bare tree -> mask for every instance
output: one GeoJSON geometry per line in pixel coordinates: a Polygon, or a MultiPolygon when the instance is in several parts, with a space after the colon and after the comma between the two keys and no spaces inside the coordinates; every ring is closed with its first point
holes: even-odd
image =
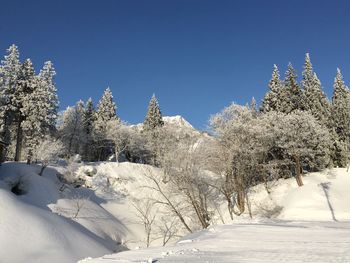
{"type": "Polygon", "coordinates": [[[151,242],[153,241],[152,238],[152,232],[154,224],[156,217],[156,211],[154,211],[154,203],[149,199],[144,199],[142,200],[134,200],[133,199],[132,204],[136,211],[136,215],[137,215],[140,221],[143,224],[146,236],[146,246],[149,247],[151,242]]]}

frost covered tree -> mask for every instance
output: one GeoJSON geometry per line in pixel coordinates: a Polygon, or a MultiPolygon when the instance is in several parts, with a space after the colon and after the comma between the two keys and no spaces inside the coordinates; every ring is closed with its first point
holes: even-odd
{"type": "Polygon", "coordinates": [[[84,139],[83,159],[87,161],[92,161],[94,153],[93,149],[94,145],[93,135],[93,131],[95,119],[95,111],[93,102],[91,98],[89,98],[87,102],[85,104],[85,109],[83,114],[83,118],[82,122],[83,126],[84,139]]]}
{"type": "Polygon", "coordinates": [[[331,144],[330,135],[327,129],[320,125],[316,119],[309,113],[301,111],[295,111],[289,114],[277,113],[270,113],[264,116],[265,122],[269,124],[269,132],[273,134],[274,140],[273,148],[278,148],[282,151],[283,155],[291,161],[295,169],[290,171],[294,175],[299,186],[303,186],[302,177],[303,169],[310,171],[317,171],[323,169],[329,165],[330,159],[330,150],[331,144]]]}
{"type": "Polygon", "coordinates": [[[41,124],[46,133],[51,132],[55,129],[57,118],[57,112],[59,103],[57,94],[57,90],[54,78],[56,74],[52,61],[46,61],[38,76],[40,83],[38,90],[38,95],[41,100],[39,106],[43,108],[42,111],[42,115],[43,119],[41,124]]]}
{"type": "Polygon", "coordinates": [[[10,143],[11,138],[10,131],[10,127],[16,114],[18,115],[19,110],[14,103],[15,97],[15,93],[18,87],[18,80],[22,67],[19,58],[19,51],[16,45],[11,45],[7,50],[7,54],[1,62],[1,74],[0,81],[1,79],[0,94],[1,99],[0,112],[0,125],[1,139],[6,142],[10,143]]]}
{"type": "Polygon", "coordinates": [[[143,133],[147,139],[147,147],[151,155],[150,158],[150,162],[154,165],[160,165],[157,159],[160,154],[161,148],[162,147],[159,142],[161,137],[165,134],[162,128],[164,124],[162,117],[162,115],[157,99],[154,94],[153,95],[149,103],[148,109],[143,125],[143,133]]]}
{"type": "Polygon", "coordinates": [[[156,97],[153,93],[153,95],[149,103],[147,114],[144,121],[143,126],[143,130],[146,131],[151,131],[163,126],[164,124],[162,117],[162,114],[156,97]]]}
{"type": "Polygon", "coordinates": [[[327,125],[328,123],[330,112],[330,105],[328,100],[325,94],[322,89],[321,83],[313,69],[309,54],[307,53],[305,57],[304,69],[302,73],[303,78],[301,83],[304,90],[305,98],[305,109],[311,113],[322,125],[327,125]]]}
{"type": "Polygon", "coordinates": [[[131,130],[130,129],[127,125],[121,122],[120,120],[115,119],[113,120],[108,121],[107,126],[107,133],[106,131],[107,137],[105,137],[113,142],[113,143],[116,162],[118,162],[120,157],[121,153],[125,151],[129,148],[131,144],[131,140],[133,139],[131,130]]]}
{"type": "Polygon", "coordinates": [[[113,99],[113,96],[111,91],[108,87],[104,92],[98,104],[96,112],[96,117],[94,123],[94,139],[97,144],[98,152],[98,160],[102,160],[106,158],[109,152],[112,147],[110,140],[107,140],[106,136],[107,128],[107,123],[110,121],[119,119],[116,114],[117,107],[113,99]]]}
{"type": "Polygon", "coordinates": [[[23,139],[23,123],[26,119],[30,113],[27,109],[28,109],[27,105],[35,104],[35,101],[33,97],[34,90],[37,89],[38,83],[35,74],[34,67],[30,59],[27,59],[22,65],[18,78],[18,84],[16,89],[14,92],[14,96],[11,103],[16,109],[14,112],[14,121],[16,125],[16,142],[15,161],[19,161],[21,156],[22,147],[23,139]]]}
{"type": "Polygon", "coordinates": [[[337,68],[337,73],[335,78],[333,87],[334,87],[332,102],[331,117],[330,121],[333,128],[334,152],[333,160],[336,166],[346,166],[349,158],[350,142],[350,93],[344,82],[343,77],[340,70],[337,68]]]}
{"type": "Polygon", "coordinates": [[[268,142],[267,138],[270,134],[259,121],[259,116],[254,113],[249,107],[235,104],[231,104],[219,113],[215,115],[210,119],[210,123],[213,130],[217,137],[216,153],[211,154],[211,161],[215,172],[222,175],[217,182],[218,188],[225,198],[227,202],[229,214],[233,219],[233,214],[240,215],[249,207],[249,188],[259,181],[257,170],[258,166],[266,157],[268,150],[268,142]]]}
{"type": "Polygon", "coordinates": [[[61,156],[64,151],[64,146],[60,140],[57,140],[51,137],[47,137],[42,140],[39,143],[34,152],[34,158],[41,163],[42,166],[40,170],[39,175],[42,176],[44,171],[47,166],[54,163],[58,161],[59,157],[61,156]]]}
{"type": "Polygon", "coordinates": [[[72,156],[74,154],[80,154],[82,149],[81,148],[83,144],[83,124],[84,104],[82,101],[78,101],[74,107],[67,107],[62,116],[61,124],[58,129],[60,139],[65,146],[66,150],[68,156],[72,156]]]}
{"type": "Polygon", "coordinates": [[[265,95],[261,104],[260,111],[264,112],[275,111],[283,111],[282,107],[282,103],[287,98],[282,97],[286,94],[283,92],[284,87],[282,81],[280,80],[280,76],[279,71],[277,65],[274,65],[271,81],[270,79],[269,84],[269,90],[265,95]]]}
{"type": "Polygon", "coordinates": [[[285,78],[284,83],[285,87],[284,92],[282,98],[283,98],[282,105],[281,109],[282,108],[281,112],[288,113],[292,112],[296,110],[304,110],[305,108],[305,99],[303,91],[300,87],[297,81],[297,76],[293,67],[291,63],[289,63],[288,66],[287,70],[285,74],[285,78]]]}

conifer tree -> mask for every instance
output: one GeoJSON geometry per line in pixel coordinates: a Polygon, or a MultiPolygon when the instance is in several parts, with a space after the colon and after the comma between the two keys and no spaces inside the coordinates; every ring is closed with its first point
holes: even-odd
{"type": "Polygon", "coordinates": [[[293,67],[291,63],[289,63],[285,76],[285,82],[284,80],[285,90],[284,88],[285,93],[282,95],[283,100],[281,104],[282,112],[286,113],[290,113],[296,110],[305,110],[305,98],[303,92],[299,86],[298,82],[297,81],[297,76],[293,67]]]}
{"type": "Polygon", "coordinates": [[[282,111],[281,107],[281,103],[283,99],[282,97],[284,94],[282,88],[283,90],[283,84],[281,80],[280,81],[280,76],[279,71],[277,65],[274,65],[272,76],[271,80],[270,80],[268,85],[270,90],[266,93],[261,105],[260,111],[264,112],[264,113],[272,111],[282,111]]]}
{"type": "Polygon", "coordinates": [[[23,128],[27,131],[29,122],[34,121],[33,119],[28,117],[31,115],[35,117],[33,114],[38,112],[32,110],[33,107],[37,106],[37,98],[33,94],[38,87],[38,83],[37,79],[35,75],[34,67],[30,59],[27,59],[23,64],[19,75],[18,82],[18,86],[14,94],[14,98],[12,101],[12,105],[18,110],[14,112],[16,127],[16,144],[15,161],[19,161],[21,157],[22,147],[24,137],[23,136],[23,128]]]}
{"type": "Polygon", "coordinates": [[[1,62],[1,79],[0,96],[1,100],[0,111],[0,129],[1,139],[9,143],[10,141],[10,126],[14,117],[14,112],[18,112],[18,109],[13,105],[14,95],[18,85],[18,79],[21,69],[21,64],[19,60],[19,51],[16,45],[11,45],[7,50],[7,54],[1,62]]]}
{"type": "Polygon", "coordinates": [[[327,98],[325,94],[322,89],[321,83],[316,74],[314,73],[309,54],[307,53],[305,57],[304,69],[302,74],[303,78],[301,83],[304,90],[305,100],[305,109],[310,113],[323,125],[327,125],[330,113],[330,106],[327,98]]]}
{"type": "Polygon", "coordinates": [[[162,114],[156,97],[153,93],[153,95],[149,103],[147,114],[144,121],[143,130],[146,131],[150,131],[154,130],[159,127],[162,127],[164,124],[162,117],[162,114]]]}
{"type": "Polygon", "coordinates": [[[46,133],[51,132],[55,129],[57,118],[57,112],[59,103],[57,93],[57,89],[55,83],[54,78],[56,74],[52,61],[46,61],[38,76],[40,81],[38,93],[42,94],[42,107],[45,107],[45,112],[43,113],[44,117],[42,124],[43,128],[46,132],[46,133]]]}
{"type": "Polygon", "coordinates": [[[108,87],[104,92],[98,104],[96,114],[95,128],[96,132],[104,134],[106,129],[106,125],[108,121],[115,119],[118,119],[116,112],[117,107],[113,99],[113,96],[111,91],[108,87]]]}
{"type": "Polygon", "coordinates": [[[97,145],[96,145],[99,150],[98,156],[98,160],[104,160],[112,150],[112,142],[109,140],[107,140],[107,125],[109,121],[115,120],[120,121],[116,114],[117,107],[113,99],[113,96],[111,91],[108,87],[104,92],[104,93],[99,102],[97,107],[96,116],[94,123],[94,140],[97,145]]]}
{"type": "Polygon", "coordinates": [[[83,159],[87,161],[92,161],[93,153],[92,154],[93,148],[93,142],[94,144],[93,137],[93,130],[95,119],[95,111],[92,99],[90,97],[87,102],[85,104],[85,109],[83,115],[83,126],[84,140],[84,144],[83,159]]]}
{"type": "Polygon", "coordinates": [[[335,165],[339,166],[343,166],[347,165],[350,146],[350,95],[349,89],[346,86],[341,73],[339,69],[337,69],[337,73],[334,82],[334,90],[332,100],[331,122],[333,129],[334,152],[333,157],[335,165]]]}

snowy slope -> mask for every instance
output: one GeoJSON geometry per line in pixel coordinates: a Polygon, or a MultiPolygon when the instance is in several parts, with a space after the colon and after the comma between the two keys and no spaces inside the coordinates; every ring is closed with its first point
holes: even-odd
{"type": "MultiPolygon", "coordinates": [[[[92,228],[87,227],[90,217],[96,218],[102,215],[106,216],[109,213],[93,201],[87,201],[83,210],[85,214],[81,214],[74,220],[70,217],[65,217],[51,211],[50,207],[59,209],[62,215],[74,212],[76,190],[68,188],[61,192],[57,190],[62,186],[56,177],[56,171],[52,169],[47,169],[42,178],[36,174],[40,168],[36,166],[29,166],[19,163],[5,163],[0,168],[0,258],[0,262],[52,262],[63,263],[74,262],[84,257],[101,255],[122,249],[116,245],[118,241],[107,240],[100,224],[95,222],[92,228]],[[16,195],[10,191],[12,185],[20,179],[23,195],[16,195]],[[66,204],[65,210],[59,205],[60,201],[66,204]],[[87,217],[84,223],[79,222],[84,215],[87,217]]],[[[114,231],[121,230],[121,226],[115,226],[114,231]]]]}
{"type": "Polygon", "coordinates": [[[204,263],[202,262],[239,263],[243,262],[250,263],[274,263],[287,262],[291,263],[304,262],[321,263],[340,262],[350,262],[350,223],[337,223],[333,222],[325,223],[318,222],[308,223],[298,223],[272,222],[262,223],[245,223],[212,227],[207,230],[196,233],[183,239],[173,246],[130,251],[112,255],[107,255],[97,259],[87,259],[79,262],[94,263],[115,263],[140,262],[149,263],[153,262],[176,263],[183,262],[204,263]]]}
{"type": "MultiPolygon", "coordinates": [[[[282,262],[348,262],[350,255],[350,207],[348,203],[350,199],[350,174],[345,169],[339,168],[316,173],[311,173],[304,177],[304,187],[298,187],[294,178],[274,182],[269,195],[262,184],[253,188],[250,193],[250,197],[254,219],[249,219],[247,214],[234,218],[233,223],[226,212],[226,204],[222,202],[221,209],[222,217],[227,225],[221,226],[213,226],[207,231],[202,231],[194,237],[186,236],[191,241],[183,241],[178,244],[164,248],[153,248],[146,250],[134,250],[100,258],[89,262],[282,262]],[[148,261],[151,257],[155,261],[148,261]],[[266,217],[272,218],[267,221],[266,217]]],[[[103,173],[113,176],[123,183],[116,183],[114,187],[117,192],[122,192],[129,197],[149,194],[146,190],[140,191],[140,185],[147,183],[141,178],[146,166],[138,164],[114,164],[108,163],[96,168],[103,173]]],[[[118,209],[113,207],[114,200],[110,200],[111,210],[118,209]]],[[[216,224],[220,222],[218,214],[217,216],[216,224]]],[[[142,232],[142,227],[137,230],[142,232]]]]}

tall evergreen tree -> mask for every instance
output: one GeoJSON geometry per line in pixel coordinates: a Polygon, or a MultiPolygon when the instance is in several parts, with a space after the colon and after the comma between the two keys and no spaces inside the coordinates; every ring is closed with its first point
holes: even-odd
{"type": "Polygon", "coordinates": [[[94,135],[94,140],[99,151],[98,156],[98,160],[103,160],[111,153],[113,148],[111,140],[107,140],[107,125],[109,121],[114,120],[119,120],[116,114],[117,107],[113,99],[113,96],[111,91],[108,87],[104,92],[104,93],[98,104],[96,112],[96,117],[94,123],[94,127],[93,131],[94,135]]]}
{"type": "Polygon", "coordinates": [[[265,94],[265,96],[262,102],[260,110],[265,113],[267,112],[274,111],[282,111],[282,105],[281,103],[284,99],[281,97],[284,95],[283,90],[283,84],[281,80],[280,81],[280,76],[279,71],[277,65],[274,65],[273,71],[272,73],[272,77],[268,85],[269,87],[269,91],[265,94]]]}
{"type": "Polygon", "coordinates": [[[164,125],[163,119],[162,118],[162,114],[156,97],[153,93],[153,95],[149,103],[147,114],[144,121],[143,130],[146,131],[151,131],[155,129],[164,125]]]}
{"type": "Polygon", "coordinates": [[[98,132],[105,133],[106,126],[107,122],[114,119],[118,119],[116,112],[117,107],[113,99],[113,96],[111,91],[108,87],[104,92],[98,104],[96,114],[95,128],[97,133],[98,132]]]}
{"type": "Polygon", "coordinates": [[[328,100],[325,94],[322,89],[321,83],[313,69],[309,54],[307,53],[305,57],[304,69],[302,74],[303,78],[301,83],[304,91],[305,103],[305,109],[311,113],[322,125],[327,125],[330,113],[330,105],[328,100]]]}
{"type": "Polygon", "coordinates": [[[92,154],[94,141],[93,140],[93,130],[95,119],[95,111],[92,99],[90,97],[87,102],[85,104],[85,108],[83,116],[83,126],[84,140],[84,144],[83,159],[86,161],[92,161],[93,153],[92,154]]]}
{"type": "Polygon", "coordinates": [[[45,107],[44,118],[42,124],[44,130],[45,128],[46,133],[51,132],[55,129],[57,118],[57,112],[59,103],[58,99],[57,90],[55,83],[54,78],[56,74],[52,61],[46,61],[38,76],[40,81],[38,93],[43,96],[42,99],[42,106],[45,107]]]}
{"type": "Polygon", "coordinates": [[[343,166],[347,165],[348,159],[348,155],[350,151],[350,94],[349,90],[346,86],[341,73],[339,69],[337,69],[337,73],[334,82],[334,90],[332,100],[331,122],[333,129],[333,139],[335,147],[334,151],[333,158],[335,165],[339,166],[343,166]]]}
{"type": "Polygon", "coordinates": [[[283,95],[282,107],[282,112],[286,113],[290,113],[296,110],[304,110],[305,108],[305,98],[303,92],[300,87],[297,81],[297,76],[293,67],[291,63],[289,63],[288,66],[285,76],[285,80],[284,82],[285,88],[285,92],[283,95]]]}
{"type": "Polygon", "coordinates": [[[0,111],[0,131],[1,139],[9,143],[10,141],[10,126],[14,117],[14,112],[18,112],[18,110],[13,103],[18,84],[18,79],[20,74],[21,68],[21,64],[19,60],[19,51],[16,45],[11,45],[7,50],[7,54],[1,62],[1,74],[0,81],[1,79],[0,96],[1,100],[0,111]]]}
{"type": "Polygon", "coordinates": [[[30,59],[27,59],[23,64],[18,79],[18,84],[17,88],[14,93],[14,96],[11,103],[17,110],[13,112],[15,117],[14,119],[16,123],[16,144],[15,161],[19,161],[21,157],[22,146],[23,140],[23,123],[32,112],[27,110],[29,105],[29,107],[36,104],[35,98],[32,96],[36,88],[38,83],[35,74],[34,67],[30,59]]]}

